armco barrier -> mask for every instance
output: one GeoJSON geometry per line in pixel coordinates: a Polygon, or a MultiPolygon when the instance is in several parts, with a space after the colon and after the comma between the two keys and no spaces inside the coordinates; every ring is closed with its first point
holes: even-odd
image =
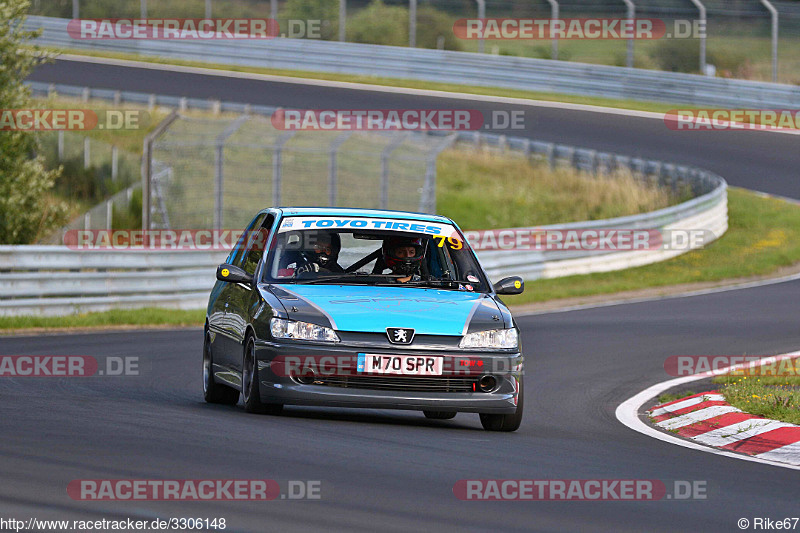
{"type": "Polygon", "coordinates": [[[210,290],[214,283],[216,266],[225,260],[227,252],[187,251],[81,251],[62,246],[0,246],[0,316],[39,315],[61,315],[123,308],[160,307],[191,309],[203,308],[207,303],[210,290]]]}
{"type": "Polygon", "coordinates": [[[800,86],[718,78],[687,74],[539,59],[436,50],[303,39],[239,40],[84,40],[72,39],[67,32],[67,19],[34,16],[27,19],[26,28],[43,28],[38,44],[52,47],[112,52],[222,64],[305,71],[330,72],[548,92],[717,107],[798,108],[800,104],[800,86]]]}

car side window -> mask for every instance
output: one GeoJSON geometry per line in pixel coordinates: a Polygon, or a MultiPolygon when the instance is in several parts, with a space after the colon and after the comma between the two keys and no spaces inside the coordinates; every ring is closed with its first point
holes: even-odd
{"type": "Polygon", "coordinates": [[[231,265],[243,268],[243,264],[245,259],[247,249],[251,243],[249,238],[252,236],[254,229],[260,228],[267,215],[268,214],[263,213],[256,216],[247,227],[242,234],[228,258],[226,262],[231,265]]]}
{"type": "Polygon", "coordinates": [[[259,227],[258,231],[254,231],[249,237],[249,243],[241,266],[249,275],[254,275],[258,264],[262,257],[269,239],[269,236],[275,217],[269,214],[259,227]]]}

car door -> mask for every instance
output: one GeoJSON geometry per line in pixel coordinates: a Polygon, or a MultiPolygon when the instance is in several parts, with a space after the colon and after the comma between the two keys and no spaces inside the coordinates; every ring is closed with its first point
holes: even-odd
{"type": "MultiPolygon", "coordinates": [[[[219,364],[229,369],[235,369],[241,351],[235,325],[237,317],[230,312],[230,305],[231,299],[234,295],[238,296],[243,289],[240,284],[228,282],[222,282],[211,312],[215,319],[213,327],[216,333],[213,345],[215,363],[219,364]]],[[[249,237],[253,235],[253,229],[259,228],[266,217],[267,213],[259,213],[247,227],[229,256],[226,263],[239,267],[243,264],[248,247],[253,243],[249,237]]]]}
{"type": "MultiPolygon", "coordinates": [[[[232,341],[228,355],[231,367],[241,373],[242,356],[246,330],[253,312],[253,307],[258,305],[260,299],[256,284],[229,283],[229,294],[226,320],[229,330],[229,340],[232,341]]],[[[258,219],[253,231],[251,231],[245,248],[241,256],[236,258],[235,266],[242,268],[251,276],[255,274],[264,254],[275,219],[273,214],[265,214],[262,218],[258,219]]]]}

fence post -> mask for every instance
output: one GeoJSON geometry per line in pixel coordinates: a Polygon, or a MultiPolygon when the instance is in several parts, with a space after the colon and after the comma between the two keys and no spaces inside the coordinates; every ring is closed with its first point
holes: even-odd
{"type": "Polygon", "coordinates": [[[240,115],[219,134],[215,141],[215,159],[214,204],[214,229],[218,230],[223,228],[224,221],[224,146],[227,139],[240,128],[243,123],[250,119],[248,115],[240,115]]]}
{"type": "Polygon", "coordinates": [[[419,211],[432,214],[436,212],[436,165],[438,158],[442,151],[451,146],[459,137],[458,133],[452,133],[446,137],[430,153],[426,165],[426,172],[423,190],[420,200],[419,211]]]}
{"type": "Polygon", "coordinates": [[[208,19],[212,18],[212,5],[211,0],[205,0],[205,18],[208,19]]]}
{"type": "Polygon", "coordinates": [[[409,0],[409,47],[414,48],[416,47],[416,33],[417,11],[417,0],[409,0]]]}
{"type": "Polygon", "coordinates": [[[329,206],[334,207],[337,205],[338,175],[338,168],[337,159],[338,151],[341,146],[351,135],[353,131],[346,131],[336,137],[331,143],[329,150],[329,178],[328,182],[329,196],[329,206]]]}
{"type": "Polygon", "coordinates": [[[90,166],[90,137],[84,137],[84,169],[88,169],[90,166]]]}
{"type": "MultiPolygon", "coordinates": [[[[551,6],[551,20],[556,20],[559,16],[559,3],[555,0],[548,0],[551,6]]],[[[553,31],[553,35],[551,36],[552,44],[551,59],[556,60],[558,59],[558,40],[553,31]]]]}
{"type": "Polygon", "coordinates": [[[707,24],[706,9],[700,0],[691,0],[692,2],[698,9],[703,32],[700,37],[700,70],[702,75],[706,75],[706,38],[707,24]]]}
{"type": "Polygon", "coordinates": [[[778,45],[778,33],[779,29],[778,12],[771,2],[768,0],[760,0],[770,13],[771,17],[772,60],[772,81],[777,83],[778,79],[778,59],[777,55],[778,45]]]}
{"type": "MultiPolygon", "coordinates": [[[[485,13],[486,6],[485,4],[485,0],[476,0],[478,7],[478,18],[485,19],[486,14],[485,13]]],[[[483,31],[482,32],[478,42],[478,53],[484,53],[485,44],[483,36],[483,31]]],[[[483,27],[482,30],[485,30],[483,27]]]]}
{"type": "Polygon", "coordinates": [[[106,203],[106,230],[112,230],[113,210],[113,200],[109,199],[106,203]]]}
{"type": "MultiPolygon", "coordinates": [[[[627,44],[627,57],[626,64],[628,68],[634,68],[634,42],[633,37],[629,37],[627,44]]],[[[635,17],[635,5],[632,0],[623,0],[627,8],[627,19],[632,21],[635,17]]]]}
{"type": "Polygon", "coordinates": [[[112,164],[111,173],[112,181],[116,181],[118,177],[118,149],[116,145],[112,145],[112,150],[111,154],[112,160],[112,164]]]}
{"type": "Polygon", "coordinates": [[[64,158],[64,137],[65,135],[64,130],[59,130],[57,137],[57,145],[58,161],[62,161],[64,158]]]}
{"type": "Polygon", "coordinates": [[[224,190],[224,143],[218,142],[215,148],[215,158],[214,205],[214,229],[218,230],[222,228],[223,220],[224,190]]]}
{"type": "Polygon", "coordinates": [[[148,98],[148,111],[152,113],[154,109],[156,104],[156,95],[154,94],[150,94],[148,98]]]}
{"type": "Polygon", "coordinates": [[[339,41],[344,42],[346,41],[346,0],[339,0],[339,35],[338,37],[339,41]]]}
{"type": "Polygon", "coordinates": [[[72,0],[72,18],[75,19],[79,18],[79,0],[72,0]]]}
{"type": "Polygon", "coordinates": [[[143,149],[141,169],[142,181],[142,229],[149,232],[151,225],[151,190],[152,168],[152,152],[154,141],[180,116],[174,109],[156,128],[147,135],[143,142],[143,149]]]}

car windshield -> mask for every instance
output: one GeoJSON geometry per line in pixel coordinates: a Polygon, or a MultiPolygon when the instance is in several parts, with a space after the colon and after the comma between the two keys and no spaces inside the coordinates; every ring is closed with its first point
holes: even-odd
{"type": "Polygon", "coordinates": [[[453,225],[447,223],[411,220],[357,217],[287,217],[282,220],[265,265],[263,280],[270,283],[386,285],[399,285],[464,291],[489,292],[488,282],[463,236],[453,225]]]}

